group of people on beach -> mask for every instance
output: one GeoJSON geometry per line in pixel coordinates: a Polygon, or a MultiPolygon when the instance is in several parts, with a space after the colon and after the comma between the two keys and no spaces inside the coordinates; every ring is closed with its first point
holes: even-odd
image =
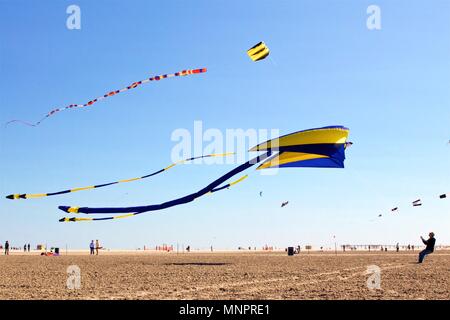
{"type": "MultiPolygon", "coordinates": [[[[9,241],[7,240],[4,245],[4,247],[3,248],[0,244],[0,249],[4,249],[4,254],[9,256],[10,250],[20,250],[20,248],[12,247],[10,245],[9,241]]],[[[23,248],[24,252],[30,252],[31,245],[29,244],[25,244],[23,248]]]]}
{"type": "MultiPolygon", "coordinates": [[[[425,239],[421,236],[422,243],[427,247],[419,253],[418,259],[418,263],[423,263],[424,258],[428,255],[434,252],[435,244],[436,242],[435,235],[433,232],[429,232],[429,239],[425,239]]],[[[98,255],[100,249],[102,249],[98,240],[91,240],[90,246],[90,255],[98,255]]],[[[4,254],[9,256],[10,246],[9,241],[6,241],[4,247],[4,254]]],[[[24,252],[30,252],[30,244],[24,246],[24,252]]],[[[396,248],[398,253],[399,249],[399,244],[397,244],[396,248]]],[[[190,249],[190,245],[186,249],[189,253],[190,249]]],[[[212,252],[212,246],[211,249],[212,252]]]]}
{"type": "Polygon", "coordinates": [[[90,248],[90,255],[98,255],[99,251],[102,247],[100,247],[99,240],[95,240],[95,244],[94,245],[94,240],[91,240],[91,242],[89,246],[90,248]]]}

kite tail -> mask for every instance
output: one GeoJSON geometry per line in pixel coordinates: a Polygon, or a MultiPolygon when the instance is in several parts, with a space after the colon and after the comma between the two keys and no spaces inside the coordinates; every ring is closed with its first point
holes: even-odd
{"type": "MultiPolygon", "coordinates": [[[[126,218],[134,216],[139,214],[139,212],[134,212],[136,213],[131,213],[122,215],[107,217],[96,218],[84,217],[73,217],[69,218],[65,217],[60,219],[59,222],[68,222],[89,221],[100,221],[118,219],[126,218]]],[[[216,188],[212,190],[208,193],[206,194],[209,194],[229,188],[249,177],[246,175],[236,180],[221,187],[216,188]]],[[[72,207],[68,209],[68,212],[73,213],[78,213],[79,208],[73,207],[72,207]]]]}
{"type": "Polygon", "coordinates": [[[194,157],[178,161],[162,169],[158,170],[154,172],[140,177],[120,180],[112,182],[106,183],[90,186],[75,188],[68,189],[66,190],[48,193],[26,194],[27,193],[19,194],[11,194],[6,196],[7,199],[15,200],[20,199],[29,199],[45,197],[59,195],[81,191],[95,189],[112,185],[116,184],[123,183],[131,182],[148,178],[154,176],[170,169],[177,165],[188,162],[193,161],[197,159],[213,157],[224,157],[236,154],[230,151],[230,153],[212,154],[194,157]]]}
{"type": "Polygon", "coordinates": [[[99,214],[106,214],[123,213],[130,214],[131,211],[135,215],[146,212],[166,209],[175,206],[188,203],[210,192],[214,192],[215,189],[232,177],[266,159],[270,156],[272,151],[269,151],[242,164],[225,174],[197,192],[190,194],[186,196],[169,201],[159,204],[132,207],[104,208],[79,207],[63,206],[57,207],[62,211],[70,213],[99,214]]]}
{"type": "Polygon", "coordinates": [[[67,106],[60,108],[56,108],[47,113],[47,115],[37,122],[33,124],[22,120],[12,120],[6,123],[6,125],[10,123],[17,122],[22,123],[29,126],[35,127],[39,125],[43,121],[47,118],[59,112],[69,109],[76,108],[80,108],[90,106],[99,101],[115,95],[128,90],[133,89],[142,84],[153,81],[158,81],[162,79],[180,76],[185,76],[195,74],[203,73],[207,71],[206,67],[197,69],[184,70],[176,73],[159,75],[135,82],[124,88],[116,90],[111,91],[101,96],[91,100],[83,104],[71,104],[67,106]]]}
{"type": "Polygon", "coordinates": [[[19,123],[29,126],[33,127],[37,126],[38,123],[34,123],[34,124],[29,122],[17,119],[13,119],[15,120],[11,120],[5,123],[5,126],[6,128],[9,124],[13,123],[17,123],[15,122],[19,123]]]}

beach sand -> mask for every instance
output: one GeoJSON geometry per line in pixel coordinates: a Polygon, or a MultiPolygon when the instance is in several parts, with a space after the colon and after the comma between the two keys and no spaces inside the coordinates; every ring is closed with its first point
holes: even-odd
{"type": "Polygon", "coordinates": [[[71,253],[57,257],[45,257],[36,252],[6,256],[0,256],[0,299],[450,299],[450,251],[439,251],[427,257],[423,265],[415,264],[418,252],[371,252],[350,252],[337,254],[314,252],[291,256],[283,252],[236,252],[192,253],[118,252],[103,252],[98,256],[92,256],[82,253],[71,253]],[[381,268],[381,289],[368,290],[366,269],[372,264],[381,268]],[[81,271],[81,289],[67,289],[67,268],[72,265],[78,265],[81,271]]]}

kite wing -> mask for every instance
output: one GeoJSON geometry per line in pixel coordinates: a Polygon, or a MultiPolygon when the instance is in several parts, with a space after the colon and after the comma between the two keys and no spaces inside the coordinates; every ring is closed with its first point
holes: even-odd
{"type": "Polygon", "coordinates": [[[300,131],[274,139],[264,142],[254,147],[249,151],[263,151],[270,150],[279,152],[278,154],[261,164],[257,169],[292,167],[306,167],[329,168],[344,168],[345,150],[348,144],[347,140],[349,133],[349,129],[342,126],[330,126],[328,127],[318,128],[300,131]]]}
{"type": "Polygon", "coordinates": [[[270,52],[269,48],[268,48],[264,42],[260,42],[254,46],[247,51],[248,56],[254,61],[257,61],[265,59],[269,54],[270,52]]]}

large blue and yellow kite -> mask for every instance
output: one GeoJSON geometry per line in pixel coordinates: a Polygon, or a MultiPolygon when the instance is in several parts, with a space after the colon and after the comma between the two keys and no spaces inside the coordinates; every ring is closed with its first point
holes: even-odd
{"type": "MultiPolygon", "coordinates": [[[[276,138],[257,145],[248,151],[253,152],[262,152],[258,156],[240,165],[209,184],[200,190],[180,198],[157,204],[128,207],[102,207],[98,208],[73,206],[59,206],[60,210],[68,213],[92,215],[110,214],[112,216],[102,217],[65,217],[59,220],[61,222],[94,221],[117,219],[135,216],[147,212],[156,211],[191,202],[202,196],[226,189],[244,180],[247,175],[241,177],[235,181],[227,183],[228,180],[255,165],[259,164],[257,170],[272,168],[303,167],[320,168],[344,168],[345,153],[346,147],[351,143],[347,142],[349,129],[342,126],[329,126],[300,131],[276,138]]],[[[60,194],[83,190],[92,189],[122,182],[130,182],[154,175],[162,172],[173,166],[173,165],[149,175],[137,178],[118,181],[101,185],[67,190],[50,194],[19,194],[6,196],[10,199],[23,199],[60,194]]],[[[230,154],[205,155],[201,157],[216,156],[226,156],[230,154]]]]}

